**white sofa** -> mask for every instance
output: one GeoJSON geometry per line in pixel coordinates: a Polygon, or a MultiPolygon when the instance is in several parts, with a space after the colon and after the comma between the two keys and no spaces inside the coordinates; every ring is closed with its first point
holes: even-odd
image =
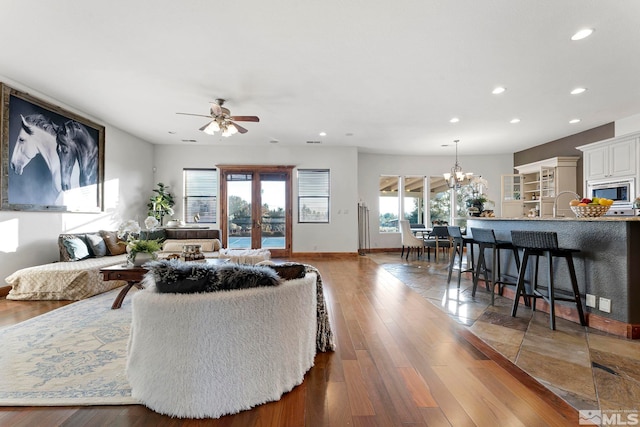
{"type": "Polygon", "coordinates": [[[154,411],[176,417],[195,418],[216,418],[241,411],[263,403],[276,400],[302,382],[305,374],[313,365],[316,352],[317,318],[317,273],[307,272],[304,278],[286,281],[277,286],[191,294],[157,293],[152,273],[145,276],[145,290],[136,293],[132,300],[132,325],[128,349],[127,376],[132,388],[132,396],[154,411]]]}
{"type": "MultiPolygon", "coordinates": [[[[60,234],[58,241],[60,262],[46,264],[20,269],[4,279],[11,288],[6,298],[12,300],[79,300],[108,291],[127,284],[123,281],[103,281],[99,270],[104,267],[126,262],[126,254],[111,255],[111,250],[119,249],[123,250],[124,246],[118,244],[114,231],[102,231],[91,233],[60,234]],[[103,256],[97,257],[93,256],[76,261],[72,261],[63,242],[70,237],[80,237],[84,239],[86,235],[98,236],[103,235],[107,250],[103,256]]],[[[207,254],[211,257],[219,257],[219,230],[213,229],[195,229],[183,228],[159,230],[159,237],[164,240],[163,244],[168,247],[182,249],[182,244],[202,243],[212,248],[217,245],[217,250],[207,254]]],[[[165,257],[175,251],[159,252],[159,257],[165,257]]]]}

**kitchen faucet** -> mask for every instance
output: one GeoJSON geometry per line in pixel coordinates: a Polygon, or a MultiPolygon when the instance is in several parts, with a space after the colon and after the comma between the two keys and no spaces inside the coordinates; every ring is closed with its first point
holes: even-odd
{"type": "Polygon", "coordinates": [[[554,198],[553,210],[552,210],[554,219],[556,216],[557,218],[557,202],[559,197],[564,194],[569,193],[574,195],[579,201],[582,197],[576,193],[576,192],[568,190],[565,191],[562,191],[556,195],[555,200],[554,198]]]}

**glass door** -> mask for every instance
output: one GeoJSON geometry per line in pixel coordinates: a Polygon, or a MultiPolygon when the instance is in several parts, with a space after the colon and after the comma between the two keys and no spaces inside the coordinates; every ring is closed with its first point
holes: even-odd
{"type": "Polygon", "coordinates": [[[288,257],[291,253],[291,235],[292,225],[290,195],[292,166],[219,166],[221,175],[221,225],[223,246],[230,249],[269,249],[273,257],[288,257]]]}
{"type": "Polygon", "coordinates": [[[253,247],[252,240],[254,225],[252,216],[253,200],[253,192],[252,187],[253,173],[231,173],[226,175],[226,220],[227,218],[225,229],[227,240],[225,247],[232,249],[249,249],[253,247]]]}
{"type": "Polygon", "coordinates": [[[264,172],[260,174],[260,195],[261,201],[260,208],[260,244],[262,248],[266,248],[272,250],[282,250],[286,249],[286,209],[287,179],[286,174],[274,172],[264,172]]]}

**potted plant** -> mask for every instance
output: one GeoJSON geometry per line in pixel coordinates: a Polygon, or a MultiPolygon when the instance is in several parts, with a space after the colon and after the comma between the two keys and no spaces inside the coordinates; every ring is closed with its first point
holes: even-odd
{"type": "Polygon", "coordinates": [[[157,189],[152,190],[156,194],[150,198],[148,205],[147,203],[148,211],[148,215],[157,219],[161,227],[163,224],[163,219],[165,215],[170,217],[174,215],[174,211],[172,207],[175,205],[174,197],[169,191],[169,187],[161,182],[157,184],[157,189]]]}
{"type": "Polygon", "coordinates": [[[488,188],[488,182],[480,176],[474,177],[471,178],[469,185],[466,186],[465,191],[467,195],[466,202],[469,215],[474,216],[480,216],[485,208],[485,204],[494,202],[490,201],[485,193],[488,188]]]}
{"type": "MultiPolygon", "coordinates": [[[[121,239],[126,239],[119,243],[127,245],[128,261],[135,266],[140,266],[146,262],[157,259],[157,252],[161,250],[161,244],[159,240],[153,239],[144,239],[140,237],[141,233],[141,228],[137,221],[133,220],[129,220],[121,224],[116,235],[121,239]]],[[[145,219],[145,226],[147,230],[146,236],[157,227],[158,223],[157,218],[150,216],[145,219]]]]}

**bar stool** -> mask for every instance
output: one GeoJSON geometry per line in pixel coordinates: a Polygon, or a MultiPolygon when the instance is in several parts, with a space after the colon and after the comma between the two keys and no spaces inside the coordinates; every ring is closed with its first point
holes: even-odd
{"type": "Polygon", "coordinates": [[[461,280],[461,274],[467,272],[472,272],[472,277],[474,270],[474,250],[473,246],[476,242],[473,238],[462,234],[461,230],[459,226],[448,226],[447,229],[450,237],[452,238],[454,250],[450,258],[449,270],[448,275],[447,284],[450,284],[453,268],[454,267],[456,254],[458,255],[458,282],[457,287],[460,288],[461,280]],[[464,249],[469,244],[470,252],[470,257],[467,258],[468,262],[467,269],[462,270],[462,261],[464,249]]]}
{"type": "Polygon", "coordinates": [[[543,298],[550,306],[550,326],[552,330],[556,330],[555,315],[555,301],[570,301],[575,302],[578,312],[581,325],[586,326],[573,260],[573,254],[580,251],[576,249],[558,248],[557,232],[537,231],[518,231],[511,231],[513,246],[524,249],[522,262],[519,271],[516,293],[512,310],[512,317],[516,316],[520,296],[533,298],[532,308],[535,312],[537,298],[543,298]],[[553,257],[566,259],[571,281],[573,292],[555,289],[553,277],[553,257]],[[538,287],[538,265],[540,256],[547,256],[547,282],[546,294],[540,292],[537,288],[544,289],[544,287],[538,287]],[[534,269],[532,290],[531,294],[526,294],[524,286],[524,278],[528,262],[529,256],[535,256],[536,260],[534,269]],[[563,292],[566,296],[558,296],[556,292],[563,292]]]}
{"type": "Polygon", "coordinates": [[[513,283],[506,282],[501,279],[500,250],[508,250],[513,251],[517,269],[520,270],[520,264],[518,251],[514,245],[508,241],[497,240],[493,229],[475,228],[471,228],[471,232],[474,240],[479,246],[479,255],[473,282],[472,296],[475,296],[479,277],[482,271],[487,289],[491,291],[491,305],[494,305],[495,299],[495,286],[498,285],[498,293],[502,295],[502,289],[504,285],[517,285],[513,283]],[[485,253],[486,249],[492,249],[492,255],[491,280],[488,280],[485,253]],[[491,287],[488,286],[491,282],[491,287]]]}

